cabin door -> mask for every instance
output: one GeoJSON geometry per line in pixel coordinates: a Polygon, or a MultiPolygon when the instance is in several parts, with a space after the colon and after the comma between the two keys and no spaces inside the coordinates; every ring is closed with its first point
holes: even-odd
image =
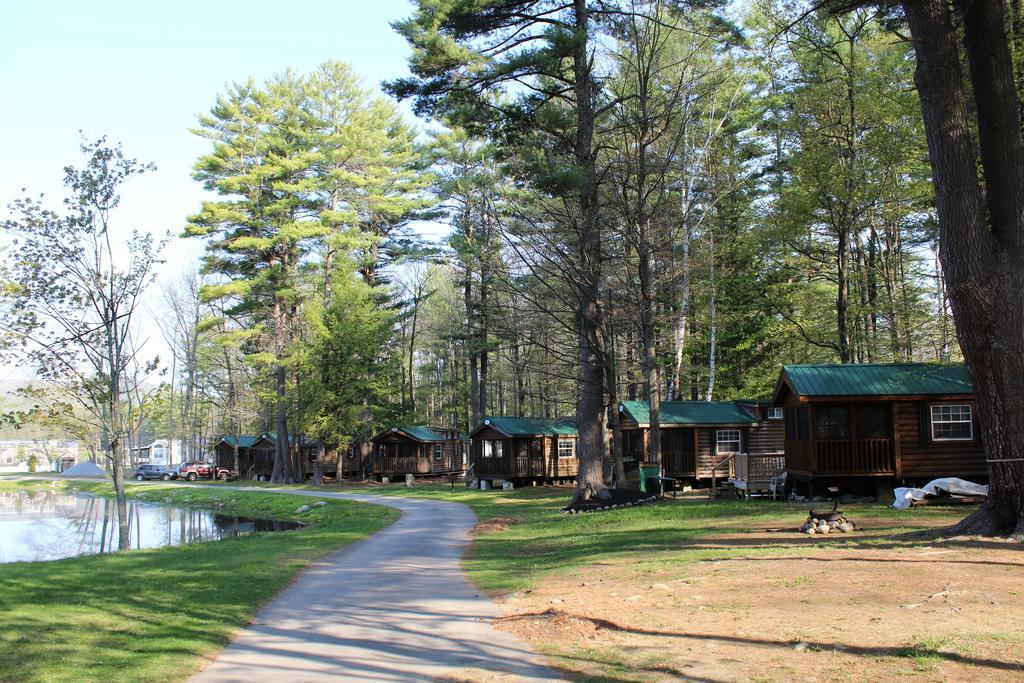
{"type": "Polygon", "coordinates": [[[694,445],[694,430],[690,428],[673,428],[661,430],[663,463],[666,475],[672,477],[691,477],[696,475],[694,445]]]}

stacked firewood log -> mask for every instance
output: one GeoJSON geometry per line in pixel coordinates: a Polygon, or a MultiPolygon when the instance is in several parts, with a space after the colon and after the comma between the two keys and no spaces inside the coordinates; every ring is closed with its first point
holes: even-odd
{"type": "Polygon", "coordinates": [[[809,535],[826,534],[837,532],[845,533],[855,531],[858,527],[853,521],[846,518],[843,513],[838,511],[835,506],[831,512],[817,512],[810,510],[805,524],[799,528],[801,532],[809,535]]]}

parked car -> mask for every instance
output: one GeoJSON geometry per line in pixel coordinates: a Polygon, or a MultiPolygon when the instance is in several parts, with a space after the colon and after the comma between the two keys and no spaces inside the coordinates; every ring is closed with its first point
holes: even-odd
{"type": "Polygon", "coordinates": [[[175,469],[163,467],[159,465],[145,464],[140,464],[135,469],[133,476],[134,479],[141,481],[152,479],[161,479],[165,481],[177,479],[178,473],[175,469]]]}
{"type": "Polygon", "coordinates": [[[178,476],[190,481],[195,481],[198,479],[218,479],[226,481],[238,478],[237,474],[229,469],[217,466],[210,463],[199,461],[183,463],[178,470],[178,476]]]}

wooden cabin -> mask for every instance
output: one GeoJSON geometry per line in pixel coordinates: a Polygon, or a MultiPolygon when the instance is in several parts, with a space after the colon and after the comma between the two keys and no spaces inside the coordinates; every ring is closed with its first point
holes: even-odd
{"type": "Polygon", "coordinates": [[[395,426],[372,438],[373,450],[371,465],[373,476],[379,480],[384,477],[394,480],[409,474],[424,476],[435,476],[464,473],[466,466],[466,444],[455,429],[423,426],[395,426]]]}
{"type": "MultiPolygon", "coordinates": [[[[742,488],[748,486],[748,477],[755,477],[757,485],[767,485],[767,481],[781,471],[783,466],[783,414],[763,401],[710,402],[706,401],[665,401],[660,404],[661,449],[662,475],[681,480],[737,479],[737,456],[744,460],[738,466],[743,479],[735,483],[742,488]]],[[[650,415],[649,402],[631,400],[620,402],[620,426],[627,469],[651,463],[649,447],[650,415]]]]}
{"type": "MultiPolygon", "coordinates": [[[[271,431],[257,435],[241,435],[238,439],[239,465],[238,473],[240,478],[245,479],[269,478],[272,474],[276,444],[276,434],[271,431]]],[[[293,447],[299,448],[299,463],[303,471],[296,474],[306,478],[312,476],[318,451],[319,443],[315,441],[308,441],[300,437],[299,439],[291,439],[293,447]]],[[[212,445],[218,466],[234,470],[234,452],[235,436],[223,436],[212,445]]],[[[324,455],[324,474],[332,476],[337,474],[338,457],[336,452],[330,451],[324,455]]]]}
{"type": "Polygon", "coordinates": [[[896,480],[919,484],[940,477],[953,476],[976,481],[988,477],[980,439],[971,380],[965,366],[916,363],[895,364],[793,365],[783,367],[773,398],[773,406],[784,409],[786,466],[791,478],[806,483],[813,494],[814,483],[863,488],[866,481],[875,480],[880,487],[896,480]]]}
{"type": "Polygon", "coordinates": [[[483,420],[471,433],[471,466],[469,475],[478,480],[490,482],[492,486],[507,480],[517,484],[574,481],[578,472],[577,431],[575,425],[567,420],[494,416],[483,420]]]}

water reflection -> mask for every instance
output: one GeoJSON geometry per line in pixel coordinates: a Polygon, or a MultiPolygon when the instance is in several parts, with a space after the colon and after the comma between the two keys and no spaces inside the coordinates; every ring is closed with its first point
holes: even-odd
{"type": "MultiPolygon", "coordinates": [[[[117,524],[116,505],[113,500],[90,496],[69,495],[44,491],[40,492],[0,492],[0,563],[47,560],[116,551],[117,547],[117,524]]],[[[239,517],[203,510],[173,507],[128,501],[128,518],[132,548],[149,548],[220,539],[258,532],[291,530],[302,526],[297,523],[239,517]]]]}

